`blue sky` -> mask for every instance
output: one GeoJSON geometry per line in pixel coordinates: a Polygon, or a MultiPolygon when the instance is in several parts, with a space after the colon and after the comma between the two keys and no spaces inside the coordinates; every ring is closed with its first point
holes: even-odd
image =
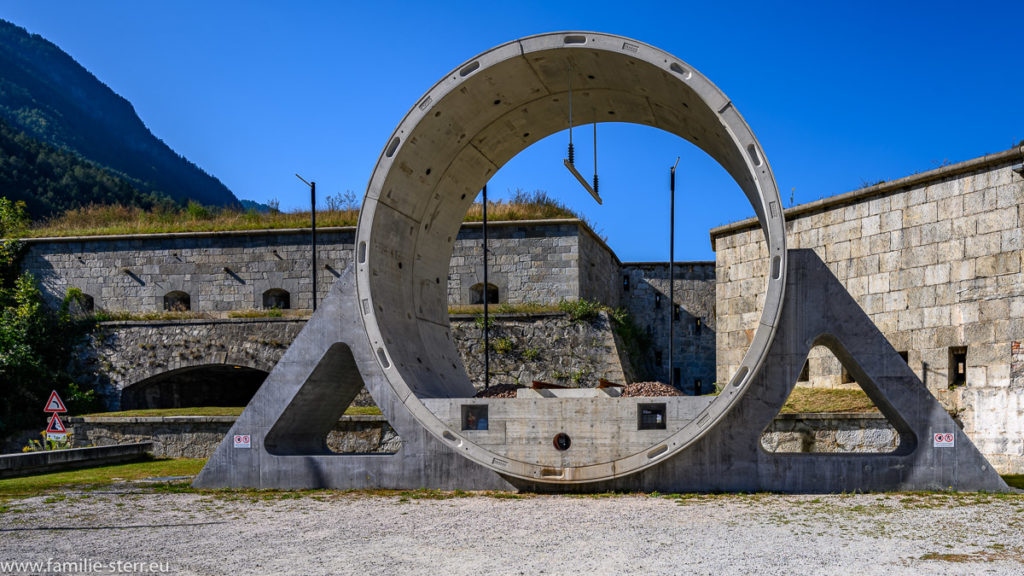
{"type": "MultiPolygon", "coordinates": [[[[293,174],[317,181],[320,195],[352,191],[361,197],[380,151],[402,116],[439,77],[481,51],[519,37],[558,30],[593,30],[629,36],[669,51],[710,78],[732,99],[759,139],[774,170],[784,202],[802,203],[1008,148],[1024,139],[1024,67],[1022,57],[1024,2],[788,2],[777,7],[764,2],[573,2],[401,2],[61,1],[37,0],[0,3],[0,16],[54,42],[131,103],[149,128],[171,147],[223,181],[240,199],[279,200],[283,209],[304,207],[309,193],[293,174]]],[[[753,215],[748,202],[720,167],[688,142],[643,126],[599,125],[599,164],[604,206],[597,206],[562,167],[567,135],[555,135],[523,152],[493,177],[488,192],[497,199],[516,188],[545,190],[588,215],[624,261],[668,259],[668,169],[679,155],[676,259],[713,259],[707,229],[753,215]]],[[[588,130],[576,136],[581,171],[588,174],[591,145],[588,130]]]]}

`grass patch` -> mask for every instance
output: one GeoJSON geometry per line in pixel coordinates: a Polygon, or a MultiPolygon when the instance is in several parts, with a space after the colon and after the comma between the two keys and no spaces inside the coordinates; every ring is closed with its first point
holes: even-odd
{"type": "Polygon", "coordinates": [[[215,319],[224,317],[231,318],[309,318],[312,311],[299,309],[284,311],[280,309],[254,309],[252,310],[240,310],[223,313],[197,312],[192,311],[176,312],[159,311],[147,312],[105,311],[98,311],[91,315],[82,318],[82,320],[96,322],[151,321],[162,321],[208,319],[215,319]]]}
{"type": "Polygon", "coordinates": [[[1011,487],[1024,490],[1024,474],[1010,474],[1006,475],[1002,475],[1003,480],[1011,487]]]}
{"type": "Polygon", "coordinates": [[[783,407],[781,413],[866,413],[879,412],[866,393],[859,389],[831,389],[795,387],[783,407]]]}
{"type": "MultiPolygon", "coordinates": [[[[560,312],[559,305],[549,305],[526,302],[517,304],[503,303],[489,306],[489,313],[494,314],[530,314],[560,312]]],[[[449,314],[472,315],[478,315],[483,313],[483,304],[475,305],[461,305],[449,306],[448,310],[449,314]]]]}
{"type": "Polygon", "coordinates": [[[83,319],[96,322],[125,321],[155,321],[178,320],[203,319],[209,319],[213,318],[212,314],[200,312],[119,312],[97,311],[92,315],[83,319]]]}
{"type": "Polygon", "coordinates": [[[134,417],[157,417],[180,416],[238,416],[243,412],[244,407],[228,407],[205,406],[201,407],[170,408],[162,409],[148,409],[130,410],[110,412],[101,412],[81,415],[87,417],[121,417],[125,418],[134,417]]]}
{"type": "Polygon", "coordinates": [[[284,316],[284,312],[279,308],[273,308],[269,309],[259,309],[245,310],[231,311],[227,313],[227,318],[280,318],[284,316]]]}
{"type": "MultiPolygon", "coordinates": [[[[310,226],[310,211],[278,212],[239,211],[209,207],[199,210],[187,208],[151,211],[135,207],[93,205],[68,211],[60,215],[35,225],[26,233],[27,237],[46,237],[139,234],[241,230],[302,228],[310,226]]],[[[358,210],[317,210],[318,227],[355,226],[358,219],[358,210]]]]}
{"type": "MultiPolygon", "coordinates": [[[[159,417],[182,416],[239,416],[245,407],[217,407],[205,406],[201,407],[167,408],[163,409],[147,409],[92,413],[81,415],[87,417],[121,417],[125,418],[134,417],[159,417]]],[[[362,407],[358,406],[351,406],[346,410],[345,415],[381,415],[380,409],[375,406],[362,407]]]]}
{"type": "MultiPolygon", "coordinates": [[[[546,220],[551,219],[577,218],[585,221],[584,217],[559,201],[548,196],[546,192],[539,190],[528,192],[516,190],[507,202],[501,200],[488,202],[487,210],[488,221],[546,220]]],[[[464,217],[465,222],[478,222],[483,220],[483,208],[482,203],[473,203],[464,217]]]]}
{"type": "Polygon", "coordinates": [[[559,302],[559,309],[569,315],[570,319],[574,322],[588,322],[596,318],[599,312],[603,310],[608,310],[606,306],[598,302],[584,299],[576,300],[563,300],[559,302]]]}
{"type": "Polygon", "coordinates": [[[31,496],[55,490],[78,486],[102,487],[118,482],[168,476],[189,476],[196,475],[206,463],[206,459],[153,459],[135,462],[15,478],[0,479],[0,496],[31,496]]]}
{"type": "MultiPolygon", "coordinates": [[[[310,211],[283,212],[275,210],[261,212],[202,206],[190,202],[187,206],[171,207],[147,211],[140,208],[114,205],[94,205],[71,210],[45,221],[35,223],[23,236],[30,237],[53,237],[251,230],[308,228],[310,224],[310,211]]],[[[535,220],[577,218],[594,228],[584,217],[542,191],[526,192],[520,190],[513,193],[508,201],[488,202],[488,221],[535,220]]],[[[317,223],[319,227],[352,227],[358,223],[358,203],[353,195],[343,200],[328,201],[328,210],[317,210],[317,223]]],[[[464,221],[473,222],[482,221],[483,205],[475,202],[468,211],[464,221]]]]}
{"type": "Polygon", "coordinates": [[[382,415],[381,411],[378,407],[374,406],[367,406],[363,407],[357,406],[351,406],[346,409],[345,414],[350,416],[355,415],[382,415]]]}

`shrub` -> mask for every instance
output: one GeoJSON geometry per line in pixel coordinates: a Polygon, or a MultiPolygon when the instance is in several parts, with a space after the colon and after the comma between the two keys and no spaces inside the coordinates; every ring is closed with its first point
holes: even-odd
{"type": "Polygon", "coordinates": [[[560,301],[559,306],[559,310],[568,314],[570,318],[573,322],[588,322],[597,317],[598,313],[606,308],[606,307],[598,302],[583,299],[569,301],[565,300],[560,301]]]}
{"type": "Polygon", "coordinates": [[[499,354],[506,354],[512,351],[514,344],[510,338],[504,337],[500,337],[492,340],[491,343],[492,349],[499,354]]]}

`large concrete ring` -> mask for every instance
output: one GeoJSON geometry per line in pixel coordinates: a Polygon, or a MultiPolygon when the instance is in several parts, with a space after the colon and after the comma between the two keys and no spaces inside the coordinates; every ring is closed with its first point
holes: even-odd
{"type": "MultiPolygon", "coordinates": [[[[687,448],[721,420],[746,389],[763,362],[773,338],[781,310],[786,274],[785,226],[776,182],[760,145],[732,103],[716,86],[686,63],[657,48],[624,37],[590,32],[559,32],[519,39],[477,55],[442,78],[412,107],[388,141],[376,165],[364,199],[357,232],[357,286],[362,318],[371,347],[395,394],[432,435],[470,459],[501,474],[540,482],[581,483],[613,479],[650,467],[687,448]],[[608,460],[582,458],[552,474],[551,466],[512,457],[509,452],[485,447],[427,406],[438,399],[471,398],[475,393],[451,338],[447,308],[447,277],[454,241],[467,210],[482,187],[503,164],[536,141],[568,127],[568,93],[571,73],[575,122],[614,121],[657,127],[692,142],[719,162],[743,190],[758,217],[768,248],[768,278],[760,321],[739,369],[721,394],[680,429],[641,450],[608,460]]],[[[615,429],[601,430],[601,422],[591,422],[614,443],[615,429]]],[[[509,446],[528,441],[523,438],[505,438],[509,446]]]]}

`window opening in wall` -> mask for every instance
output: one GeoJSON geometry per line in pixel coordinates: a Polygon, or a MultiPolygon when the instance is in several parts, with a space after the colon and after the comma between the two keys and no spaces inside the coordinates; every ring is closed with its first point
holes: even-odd
{"type": "Polygon", "coordinates": [[[900,351],[898,353],[905,363],[909,364],[909,355],[908,351],[900,351]]]}
{"type": "Polygon", "coordinates": [[[672,380],[671,385],[675,387],[679,387],[681,380],[681,373],[680,368],[674,367],[672,371],[672,380]]]}
{"type": "Polygon", "coordinates": [[[637,404],[637,410],[638,430],[662,430],[666,429],[666,405],[662,403],[656,404],[637,404]]]}
{"type": "Polygon", "coordinates": [[[677,321],[680,319],[681,312],[681,308],[679,304],[675,304],[673,308],[673,319],[677,321]]]}
{"type": "Polygon", "coordinates": [[[700,379],[695,379],[694,382],[694,395],[697,396],[701,395],[702,391],[702,380],[700,379]]]}
{"type": "Polygon", "coordinates": [[[662,352],[660,351],[655,351],[655,365],[660,367],[662,364],[663,359],[662,352]]]}
{"type": "Polygon", "coordinates": [[[855,379],[853,377],[846,368],[845,366],[841,366],[841,383],[848,384],[855,383],[855,379]]]}
{"type": "Polygon", "coordinates": [[[290,295],[288,291],[274,288],[276,289],[270,289],[264,292],[262,297],[264,309],[290,309],[290,295]]]}
{"type": "Polygon", "coordinates": [[[461,406],[462,426],[462,430],[488,430],[489,423],[488,420],[488,406],[485,404],[476,405],[468,404],[461,406]]]}
{"type": "Polygon", "coordinates": [[[628,275],[624,275],[623,278],[623,290],[625,291],[629,291],[630,289],[630,278],[628,275]]]}
{"type": "Polygon", "coordinates": [[[809,360],[805,360],[798,376],[797,382],[809,382],[809,360]]]}
{"type": "Polygon", "coordinates": [[[696,334],[700,334],[702,329],[702,318],[698,317],[694,319],[694,333],[696,334]]]}
{"type": "Polygon", "coordinates": [[[949,350],[949,388],[966,385],[966,371],[967,347],[951,347],[949,350]]]}
{"type": "Polygon", "coordinates": [[[164,297],[164,310],[171,312],[183,312],[191,310],[190,297],[188,293],[181,291],[173,291],[168,293],[164,297]]]}
{"type": "Polygon", "coordinates": [[[470,296],[471,300],[470,304],[483,304],[485,296],[488,304],[495,304],[499,303],[499,290],[497,286],[489,283],[486,286],[486,295],[483,283],[478,283],[470,288],[470,296]]]}
{"type": "Polygon", "coordinates": [[[654,307],[656,308],[660,308],[661,304],[661,296],[660,292],[655,294],[654,303],[654,307]]]}

